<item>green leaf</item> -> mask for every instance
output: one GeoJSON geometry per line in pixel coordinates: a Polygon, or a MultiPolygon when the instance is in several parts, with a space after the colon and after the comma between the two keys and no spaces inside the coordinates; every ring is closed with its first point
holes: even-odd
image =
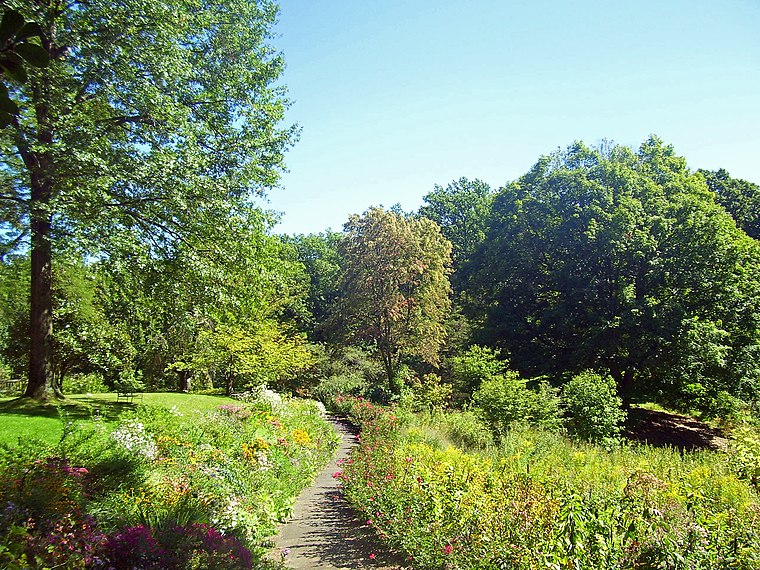
{"type": "Polygon", "coordinates": [[[31,37],[44,37],[44,33],[40,25],[35,22],[27,22],[18,32],[15,37],[17,41],[21,41],[31,37]]]}
{"type": "Polygon", "coordinates": [[[32,66],[40,68],[47,66],[50,60],[48,52],[41,46],[31,43],[21,43],[16,46],[17,53],[32,66]]]}
{"type": "Polygon", "coordinates": [[[0,27],[0,44],[4,45],[8,40],[15,36],[15,35],[24,25],[24,18],[17,12],[13,10],[8,10],[4,13],[0,27]]]}
{"type": "Polygon", "coordinates": [[[0,111],[11,114],[18,114],[19,110],[16,104],[9,96],[7,88],[4,84],[0,84],[0,111]]]}
{"type": "Polygon", "coordinates": [[[20,83],[25,83],[28,77],[24,68],[23,64],[12,61],[7,60],[5,61],[0,61],[0,65],[4,70],[5,74],[6,74],[20,83]]]}

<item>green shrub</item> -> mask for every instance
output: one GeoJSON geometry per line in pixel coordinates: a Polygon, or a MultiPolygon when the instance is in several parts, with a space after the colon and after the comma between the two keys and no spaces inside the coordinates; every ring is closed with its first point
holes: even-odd
{"type": "Polygon", "coordinates": [[[368,393],[370,386],[366,379],[356,373],[347,373],[328,377],[321,380],[312,390],[312,396],[329,406],[333,406],[334,399],[341,395],[364,396],[368,393]]]}
{"type": "Polygon", "coordinates": [[[622,401],[617,395],[615,381],[610,377],[597,374],[590,371],[586,371],[575,376],[564,388],[562,394],[562,399],[564,407],[568,416],[567,425],[569,433],[576,438],[596,442],[608,442],[619,437],[622,424],[626,417],[626,413],[621,409],[622,401]]]}
{"type": "Polygon", "coordinates": [[[328,406],[332,406],[335,399],[341,395],[350,395],[358,397],[388,399],[384,392],[388,392],[387,381],[381,364],[371,356],[370,352],[357,346],[339,347],[324,345],[314,345],[313,350],[316,357],[316,362],[304,376],[305,382],[311,386],[311,397],[318,399],[328,406]],[[373,394],[379,391],[384,393],[379,395],[373,394]]]}
{"type": "Polygon", "coordinates": [[[739,477],[750,482],[757,490],[760,490],[760,429],[747,423],[743,423],[732,430],[730,435],[729,454],[732,467],[739,477]]]}
{"type": "Polygon", "coordinates": [[[87,374],[75,374],[64,378],[63,383],[63,394],[69,394],[105,393],[111,390],[105,383],[102,375],[97,373],[89,373],[87,374]]]}
{"type": "Polygon", "coordinates": [[[491,348],[473,345],[462,355],[450,358],[447,364],[450,371],[452,384],[457,398],[464,400],[468,399],[480,386],[482,382],[506,374],[509,369],[508,361],[500,359],[500,351],[491,348]]]}
{"type": "Polygon", "coordinates": [[[436,374],[426,374],[421,378],[413,376],[402,389],[398,402],[398,406],[406,410],[413,412],[419,412],[425,410],[442,410],[446,408],[451,400],[452,392],[452,386],[442,382],[441,378],[436,374]]]}
{"type": "Polygon", "coordinates": [[[520,379],[517,372],[509,371],[504,374],[485,380],[473,396],[473,402],[484,420],[490,427],[495,437],[502,437],[514,422],[525,422],[551,430],[560,427],[559,410],[559,399],[554,389],[547,382],[541,382],[537,391],[526,387],[527,381],[520,379]]]}
{"type": "Polygon", "coordinates": [[[474,411],[468,410],[469,411],[447,413],[439,415],[439,422],[442,426],[448,438],[457,446],[464,450],[476,450],[488,448],[493,445],[493,439],[488,427],[474,411]]]}

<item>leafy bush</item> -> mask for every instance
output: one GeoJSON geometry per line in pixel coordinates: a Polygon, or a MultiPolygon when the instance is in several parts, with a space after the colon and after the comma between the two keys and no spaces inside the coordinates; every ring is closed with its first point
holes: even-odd
{"type": "Polygon", "coordinates": [[[445,427],[447,435],[454,444],[465,450],[485,449],[493,445],[493,440],[486,426],[480,419],[476,413],[471,411],[465,411],[463,412],[451,412],[442,416],[442,422],[445,427]]]}
{"type": "Polygon", "coordinates": [[[463,355],[451,357],[447,363],[451,375],[451,379],[457,398],[462,401],[466,401],[480,386],[483,381],[489,380],[508,373],[509,367],[508,361],[501,359],[500,351],[487,347],[472,345],[463,355]]]}
{"type": "Polygon", "coordinates": [[[419,412],[425,410],[443,410],[449,404],[452,394],[452,386],[442,382],[441,378],[436,374],[424,374],[423,377],[412,376],[401,390],[401,394],[398,400],[398,406],[413,412],[419,412]]]}
{"type": "Polygon", "coordinates": [[[349,373],[330,376],[323,379],[312,389],[312,396],[323,402],[327,405],[331,405],[336,398],[341,395],[364,396],[368,395],[370,385],[366,379],[357,373],[349,373]]]}
{"type": "MultiPolygon", "coordinates": [[[[448,442],[465,451],[476,450],[482,450],[493,447],[494,441],[491,431],[478,414],[470,409],[466,411],[452,411],[444,413],[436,412],[427,415],[423,414],[417,414],[417,421],[437,431],[444,442],[448,442]]],[[[438,447],[446,448],[442,444],[438,447]]]]}
{"type": "Polygon", "coordinates": [[[311,391],[311,396],[323,402],[329,407],[338,396],[347,395],[370,398],[377,389],[387,389],[385,375],[381,364],[371,356],[370,352],[357,346],[339,347],[320,345],[316,345],[315,352],[318,356],[317,361],[306,377],[312,378],[313,387],[311,391]]]}
{"type": "Polygon", "coordinates": [[[573,377],[569,383],[563,388],[562,397],[563,405],[569,417],[567,423],[569,433],[577,438],[597,442],[608,442],[619,437],[622,424],[625,420],[627,414],[621,409],[622,401],[617,395],[615,381],[610,377],[597,374],[590,371],[586,371],[573,377]]]}
{"type": "Polygon", "coordinates": [[[75,374],[70,376],[66,376],[63,381],[63,394],[69,394],[105,393],[111,391],[105,383],[102,375],[97,373],[89,373],[87,374],[75,374]]]}
{"type": "Polygon", "coordinates": [[[758,490],[760,490],[760,429],[747,423],[744,423],[732,429],[730,436],[730,443],[729,456],[731,459],[731,464],[739,477],[750,482],[758,490]]]}
{"type": "Polygon", "coordinates": [[[132,392],[140,392],[145,391],[146,386],[142,379],[143,375],[141,371],[137,371],[133,369],[125,369],[120,371],[117,383],[120,388],[121,389],[132,392]]]}
{"type": "Polygon", "coordinates": [[[501,375],[485,380],[473,396],[473,401],[478,411],[497,438],[505,434],[513,422],[525,422],[552,430],[560,427],[559,410],[559,399],[554,389],[547,382],[540,382],[538,391],[527,388],[527,380],[521,380],[517,372],[509,371],[501,375]]]}

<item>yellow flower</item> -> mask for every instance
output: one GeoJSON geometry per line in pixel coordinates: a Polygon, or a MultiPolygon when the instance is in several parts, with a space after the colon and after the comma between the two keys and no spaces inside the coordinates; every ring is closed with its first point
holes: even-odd
{"type": "Polygon", "coordinates": [[[305,430],[299,429],[295,429],[292,433],[292,439],[294,443],[305,446],[310,445],[311,441],[309,434],[305,430]]]}

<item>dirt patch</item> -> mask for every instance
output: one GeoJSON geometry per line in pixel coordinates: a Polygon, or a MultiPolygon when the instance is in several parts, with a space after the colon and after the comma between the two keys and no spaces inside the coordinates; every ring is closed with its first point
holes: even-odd
{"type": "Polygon", "coordinates": [[[702,449],[717,450],[725,450],[727,446],[727,441],[722,431],[711,427],[697,419],[677,414],[640,408],[632,408],[629,412],[627,424],[624,434],[628,439],[661,447],[674,447],[684,451],[690,451],[702,449]]]}

